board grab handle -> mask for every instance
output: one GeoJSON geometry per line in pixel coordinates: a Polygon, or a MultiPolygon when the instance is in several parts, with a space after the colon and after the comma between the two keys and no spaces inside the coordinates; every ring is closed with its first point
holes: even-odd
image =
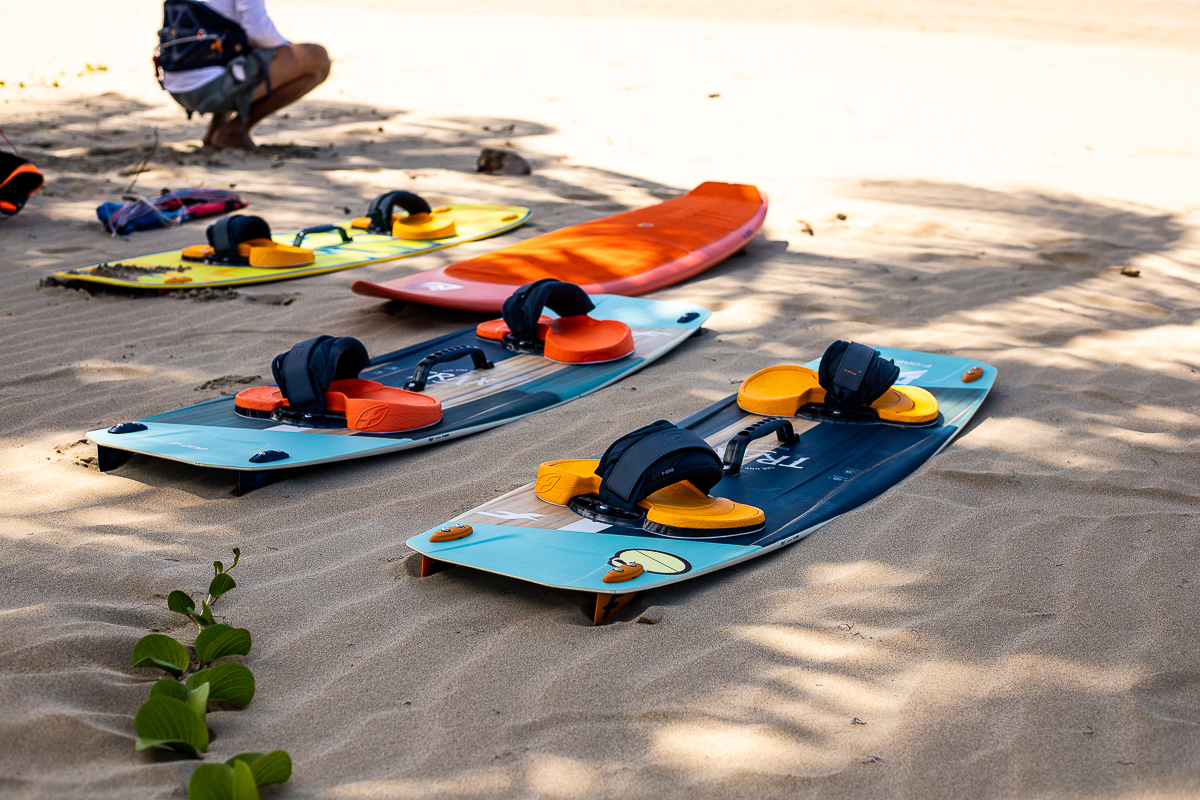
{"type": "Polygon", "coordinates": [[[351,237],[346,230],[335,224],[322,224],[306,227],[297,232],[292,244],[293,247],[300,247],[305,237],[310,234],[336,231],[340,234],[342,243],[347,243],[351,241],[351,237]]]}
{"type": "Polygon", "coordinates": [[[758,421],[740,431],[727,444],[722,464],[724,474],[729,477],[737,476],[748,446],[754,440],[776,432],[780,444],[792,444],[799,440],[790,421],[783,418],[767,418],[758,421]]]}
{"type": "Polygon", "coordinates": [[[474,369],[490,369],[495,366],[487,357],[481,348],[468,345],[460,345],[435,352],[421,359],[414,370],[412,377],[404,386],[405,390],[417,392],[423,391],[426,386],[430,370],[434,365],[451,361],[468,356],[472,357],[474,369]]]}

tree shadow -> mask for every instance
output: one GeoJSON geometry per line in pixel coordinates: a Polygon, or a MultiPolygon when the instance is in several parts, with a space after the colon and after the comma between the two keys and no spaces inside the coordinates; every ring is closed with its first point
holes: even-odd
{"type": "MultiPolygon", "coordinates": [[[[255,665],[272,687],[228,728],[228,746],[248,749],[318,724],[322,734],[291,744],[300,791],[348,798],[378,796],[656,796],[664,784],[693,796],[825,796],[1124,797],[1149,791],[1188,795],[1199,741],[1196,620],[1179,610],[1194,606],[1197,414],[1177,401],[1195,394],[1194,352],[1180,345],[1200,321],[1195,277],[1178,257],[1186,228],[1176,216],[1059,195],[917,181],[869,183],[854,191],[895,209],[857,227],[828,221],[812,239],[761,235],[739,256],[654,296],[695,301],[719,312],[712,331],[636,377],[569,406],[437,448],[312,469],[238,499],[210,473],[143,460],[115,476],[100,476],[69,447],[86,430],[212,397],[214,350],[224,375],[263,375],[271,357],[317,331],[359,336],[378,353],[475,324],[480,315],[372,302],[347,291],[352,278],[428,268],[471,249],[244,291],[222,304],[87,296],[61,289],[20,293],[1,341],[19,353],[0,383],[10,421],[0,443],[15,460],[3,552],[15,566],[0,592],[12,612],[0,666],[40,665],[22,720],[67,714],[70,752],[115,764],[128,756],[135,695],[124,659],[147,622],[125,608],[139,602],[166,619],[164,592],[206,576],[215,551],[242,545],[246,569],[222,610],[255,631],[255,665]],[[974,356],[1000,367],[999,386],[957,442],[892,490],[779,553],[643,597],[612,627],[580,625],[577,596],[463,570],[420,580],[401,567],[405,538],[528,481],[539,460],[601,452],[635,414],[677,418],[733,391],[736,380],[769,363],[812,359],[833,337],[974,356]],[[72,635],[86,625],[103,656],[81,668],[46,628],[72,635]],[[666,609],[657,626],[632,621],[648,604],[666,609]],[[248,298],[287,292],[287,303],[250,302],[248,298]]],[[[472,150],[541,129],[534,123],[486,119],[415,120],[402,111],[318,103],[295,134],[265,131],[263,154],[215,154],[165,148],[144,183],[179,176],[247,187],[253,209],[293,224],[358,206],[394,185],[504,199],[536,208],[521,237],[680,193],[679,188],[535,155],[532,178],[474,175],[472,150]]],[[[191,243],[201,224],[122,241],[103,238],[83,212],[119,184],[118,168],[144,159],[150,127],[143,124],[120,152],[54,156],[54,170],[99,183],[71,197],[54,194],[38,213],[63,217],[54,237],[16,217],[5,235],[44,235],[0,279],[26,286],[55,267],[191,243]]],[[[76,112],[64,113],[45,155],[88,137],[76,112]]]]}

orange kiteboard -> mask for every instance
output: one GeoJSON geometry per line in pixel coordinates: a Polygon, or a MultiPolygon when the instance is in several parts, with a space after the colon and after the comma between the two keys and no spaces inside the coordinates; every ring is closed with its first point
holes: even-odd
{"type": "Polygon", "coordinates": [[[579,284],[586,292],[635,296],[681,281],[717,264],[743,247],[761,229],[767,210],[767,198],[754,186],[707,181],[683,196],[655,205],[576,225],[536,237],[492,253],[384,283],[356,281],[352,288],[358,294],[475,311],[497,312],[515,287],[548,277],[579,284]]]}

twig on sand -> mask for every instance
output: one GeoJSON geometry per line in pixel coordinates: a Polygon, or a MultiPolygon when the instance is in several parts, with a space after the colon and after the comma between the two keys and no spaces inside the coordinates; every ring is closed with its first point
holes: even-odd
{"type": "Polygon", "coordinates": [[[154,141],[151,148],[134,173],[130,183],[123,192],[123,195],[128,195],[132,193],[132,190],[138,178],[147,168],[149,163],[155,154],[159,146],[159,135],[157,129],[154,129],[154,141]]]}

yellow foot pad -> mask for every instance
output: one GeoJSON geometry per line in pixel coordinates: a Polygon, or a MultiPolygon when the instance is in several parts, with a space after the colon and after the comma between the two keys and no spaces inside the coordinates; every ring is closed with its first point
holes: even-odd
{"type": "Polygon", "coordinates": [[[425,200],[410,192],[394,191],[380,195],[373,200],[368,210],[368,216],[355,219],[351,222],[351,227],[365,230],[373,234],[389,234],[399,239],[416,240],[446,238],[456,236],[456,226],[449,207],[445,206],[431,208],[425,200]],[[391,214],[396,205],[406,211],[406,215],[391,214]]]}
{"type": "MultiPolygon", "coordinates": [[[[406,216],[394,215],[392,219],[391,235],[399,239],[418,240],[453,237],[457,234],[455,220],[447,213],[435,213],[425,213],[406,216]]],[[[351,226],[357,229],[367,229],[370,224],[370,218],[365,217],[352,220],[351,226]]]]}
{"type": "Polygon", "coordinates": [[[305,266],[315,261],[315,252],[309,249],[277,243],[271,237],[270,227],[262,218],[248,215],[233,215],[222,219],[208,228],[206,234],[209,244],[185,247],[181,252],[183,260],[200,261],[210,264],[267,268],[279,268],[305,266]]]}
{"type": "Polygon", "coordinates": [[[643,527],[651,532],[675,534],[686,532],[696,536],[723,535],[752,532],[762,528],[765,523],[765,514],[758,508],[719,497],[709,497],[687,480],[658,490],[637,504],[647,510],[643,527]]]}
{"type": "Polygon", "coordinates": [[[724,475],[720,459],[710,446],[693,433],[661,420],[620,438],[610,448],[604,459],[577,459],[546,462],[540,466],[534,493],[544,502],[566,506],[582,516],[598,522],[671,535],[704,538],[738,535],[761,530],[766,518],[760,509],[720,497],[709,497],[704,489],[714,487],[724,475]]]}
{"type": "MultiPolygon", "coordinates": [[[[770,416],[807,416],[806,411],[821,419],[853,418],[852,414],[825,405],[826,391],[819,385],[817,372],[801,366],[783,365],[759,370],[744,381],[739,389],[738,405],[748,412],[770,416]]],[[[923,388],[912,386],[893,385],[869,406],[880,421],[919,424],[926,424],[937,419],[938,407],[936,398],[923,388]]]]}

